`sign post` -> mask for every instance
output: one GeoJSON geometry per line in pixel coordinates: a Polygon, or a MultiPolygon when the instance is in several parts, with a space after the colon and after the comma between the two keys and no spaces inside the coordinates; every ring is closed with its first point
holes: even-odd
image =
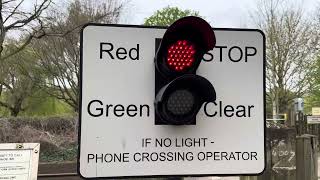
{"type": "Polygon", "coordinates": [[[158,43],[167,29],[138,26],[90,24],[83,28],[81,35],[81,94],[79,150],[79,173],[86,178],[104,177],[177,176],[241,175],[255,175],[263,172],[265,164],[265,37],[261,31],[252,29],[213,29],[216,37],[216,47],[204,55],[201,63],[197,70],[197,74],[205,78],[214,86],[216,93],[216,101],[203,104],[197,116],[196,125],[155,125],[155,110],[154,105],[155,93],[155,76],[154,59],[158,43]]]}

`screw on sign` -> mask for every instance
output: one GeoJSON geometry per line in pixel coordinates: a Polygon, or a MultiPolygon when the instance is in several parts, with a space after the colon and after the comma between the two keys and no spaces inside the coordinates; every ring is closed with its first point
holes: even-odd
{"type": "Polygon", "coordinates": [[[190,16],[189,17],[181,18],[170,26],[165,33],[156,54],[155,61],[155,93],[156,97],[155,102],[155,125],[181,125],[196,124],[196,115],[204,102],[214,102],[216,99],[216,95],[214,87],[208,80],[201,76],[196,75],[196,71],[205,53],[214,48],[215,44],[215,35],[209,24],[201,18],[190,16]]]}

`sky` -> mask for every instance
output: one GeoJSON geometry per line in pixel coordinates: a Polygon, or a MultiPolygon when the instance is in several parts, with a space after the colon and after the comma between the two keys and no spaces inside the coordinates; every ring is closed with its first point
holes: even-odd
{"type": "MultiPolygon", "coordinates": [[[[144,19],[152,15],[155,11],[168,6],[176,6],[183,10],[188,9],[198,11],[200,15],[206,19],[213,27],[245,27],[250,26],[250,19],[249,15],[251,10],[255,9],[257,4],[257,0],[129,0],[129,4],[125,7],[124,14],[121,18],[120,23],[123,24],[143,24],[144,19]]],[[[303,8],[306,13],[314,11],[315,7],[320,6],[320,0],[287,0],[290,1],[294,1],[297,3],[302,4],[303,8]]]]}
{"type": "MultiPolygon", "coordinates": [[[[120,21],[121,24],[134,24],[139,25],[144,23],[144,20],[158,10],[168,6],[174,7],[175,6],[183,10],[187,9],[199,12],[200,16],[204,17],[208,21],[212,27],[250,27],[251,20],[252,18],[248,15],[257,7],[257,3],[262,0],[115,0],[120,2],[124,2],[125,6],[120,21]]],[[[315,10],[315,7],[320,7],[320,0],[282,0],[289,2],[288,4],[292,3],[299,6],[301,5],[305,13],[307,14],[315,10]]],[[[25,0],[25,7],[29,7],[34,2],[38,0],[25,0]]],[[[54,2],[58,3],[67,2],[71,0],[54,0],[54,2]]]]}

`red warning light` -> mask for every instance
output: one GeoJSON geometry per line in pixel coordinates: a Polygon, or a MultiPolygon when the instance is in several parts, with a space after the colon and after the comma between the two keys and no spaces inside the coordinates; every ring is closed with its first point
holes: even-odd
{"type": "Polygon", "coordinates": [[[195,58],[194,59],[195,52],[194,45],[190,42],[186,40],[178,40],[178,41],[170,46],[167,53],[167,63],[169,66],[171,68],[177,71],[182,71],[187,68],[191,66],[192,66],[193,63],[195,58]]]}

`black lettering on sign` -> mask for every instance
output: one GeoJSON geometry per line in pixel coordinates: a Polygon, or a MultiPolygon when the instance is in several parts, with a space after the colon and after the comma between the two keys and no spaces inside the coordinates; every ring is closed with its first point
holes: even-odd
{"type": "Polygon", "coordinates": [[[206,147],[206,144],[208,140],[208,138],[175,138],[175,139],[174,143],[175,147],[206,147]]]}
{"type": "Polygon", "coordinates": [[[251,161],[258,160],[257,156],[257,152],[212,152],[214,153],[204,155],[204,152],[202,155],[201,153],[203,161],[205,156],[206,157],[208,158],[205,160],[209,160],[212,156],[212,160],[217,161],[243,161],[241,160],[247,161],[251,161]]]}
{"type": "Polygon", "coordinates": [[[121,60],[124,60],[127,56],[127,54],[126,56],[127,52],[125,48],[120,47],[120,48],[117,49],[116,54],[117,58],[121,60]],[[125,56],[120,56],[120,55],[124,55],[125,56]]]}
{"type": "Polygon", "coordinates": [[[116,105],[110,104],[104,104],[102,101],[98,100],[92,100],[88,103],[87,110],[88,114],[93,117],[99,117],[104,115],[106,117],[112,116],[119,117],[127,116],[130,117],[135,117],[139,116],[140,117],[145,117],[143,116],[149,117],[150,115],[150,106],[146,104],[137,105],[133,104],[129,104],[128,106],[125,106],[121,104],[114,104],[116,105]]]}
{"type": "Polygon", "coordinates": [[[102,59],[103,52],[109,53],[107,54],[109,55],[111,59],[115,59],[114,58],[110,51],[114,50],[113,49],[113,45],[110,43],[105,43],[101,42],[100,45],[100,59],[102,59]]]}
{"type": "Polygon", "coordinates": [[[148,147],[148,144],[151,144],[151,138],[142,138],[142,147],[148,147]]]}
{"type": "Polygon", "coordinates": [[[181,161],[191,161],[194,159],[193,152],[174,152],[168,151],[170,152],[137,152],[133,154],[133,160],[136,162],[154,162],[165,161],[169,162],[174,161],[176,162],[181,161]]]}
{"type": "Polygon", "coordinates": [[[108,42],[100,42],[99,58],[102,59],[112,59],[112,60],[116,58],[116,59],[121,60],[129,59],[134,60],[139,60],[139,44],[136,44],[136,47],[129,48],[127,49],[124,47],[115,48],[113,44],[108,42]]]}
{"type": "Polygon", "coordinates": [[[255,47],[247,46],[242,47],[238,46],[215,46],[214,50],[208,52],[204,54],[203,59],[203,61],[208,62],[214,61],[215,62],[227,62],[227,61],[236,63],[241,62],[248,62],[249,57],[252,57],[256,55],[257,54],[257,50],[255,47]]]}
{"type": "Polygon", "coordinates": [[[155,147],[170,147],[172,143],[171,139],[169,138],[156,138],[155,141],[155,147]]]}
{"type": "Polygon", "coordinates": [[[129,50],[129,57],[133,60],[139,60],[139,44],[137,44],[136,48],[133,48],[129,50]]]}
{"type": "Polygon", "coordinates": [[[204,112],[206,116],[211,117],[251,117],[254,109],[254,105],[235,105],[225,104],[221,101],[218,102],[220,103],[212,102],[205,103],[204,108],[204,112]]]}
{"type": "Polygon", "coordinates": [[[197,156],[198,160],[201,161],[205,160],[205,153],[203,152],[199,152],[197,156]]]}
{"type": "Polygon", "coordinates": [[[128,105],[127,110],[127,112],[128,116],[133,117],[137,115],[137,107],[135,105],[132,104],[128,105]]]}
{"type": "Polygon", "coordinates": [[[88,154],[87,157],[87,163],[106,163],[125,162],[129,162],[129,156],[130,154],[126,152],[122,153],[117,153],[93,154],[88,154]]]}
{"type": "Polygon", "coordinates": [[[228,54],[229,59],[234,62],[238,62],[242,59],[243,55],[242,49],[240,47],[236,46],[235,46],[231,48],[230,47],[228,54]],[[234,55],[237,54],[239,55],[234,55]]]}
{"type": "Polygon", "coordinates": [[[118,117],[122,117],[124,114],[123,110],[124,112],[124,106],[120,104],[117,104],[114,108],[114,115],[118,117]]]}
{"type": "Polygon", "coordinates": [[[252,56],[256,55],[257,51],[258,50],[254,47],[245,47],[245,62],[249,61],[248,60],[248,57],[251,56],[252,56]]]}
{"type": "Polygon", "coordinates": [[[203,61],[208,62],[212,61],[214,58],[213,54],[209,52],[208,52],[206,53],[205,53],[203,57],[203,61]]]}
{"type": "Polygon", "coordinates": [[[89,107],[91,107],[93,103],[98,103],[100,106],[103,105],[101,101],[99,100],[92,100],[88,105],[87,110],[90,115],[94,117],[98,117],[102,115],[103,113],[103,109],[101,108],[96,108],[94,112],[95,113],[93,113],[91,108],[89,107]]]}
{"type": "Polygon", "coordinates": [[[88,159],[87,163],[89,163],[91,159],[92,161],[95,157],[94,154],[88,154],[88,158],[86,159],[88,159]]]}
{"type": "Polygon", "coordinates": [[[222,50],[227,48],[227,46],[216,46],[214,47],[220,49],[220,56],[218,57],[220,57],[219,61],[222,62],[223,56],[222,57],[223,52],[224,51],[222,50]]]}

